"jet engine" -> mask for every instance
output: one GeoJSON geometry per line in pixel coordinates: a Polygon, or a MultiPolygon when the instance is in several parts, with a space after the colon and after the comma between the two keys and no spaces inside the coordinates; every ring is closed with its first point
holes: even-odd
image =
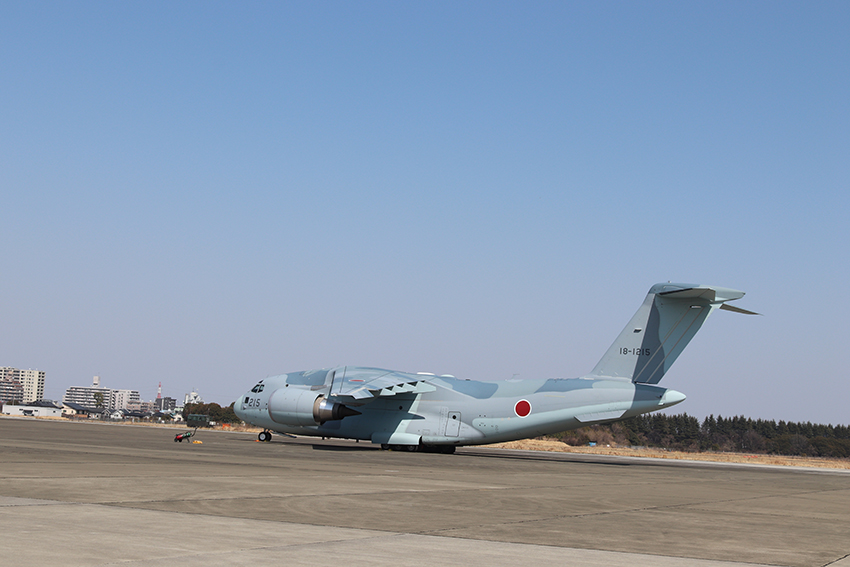
{"type": "Polygon", "coordinates": [[[360,412],[339,403],[328,401],[323,394],[319,394],[314,391],[287,387],[276,390],[271,396],[269,402],[269,414],[272,420],[278,423],[294,426],[305,426],[320,425],[328,421],[339,420],[349,416],[360,415],[360,412]]]}

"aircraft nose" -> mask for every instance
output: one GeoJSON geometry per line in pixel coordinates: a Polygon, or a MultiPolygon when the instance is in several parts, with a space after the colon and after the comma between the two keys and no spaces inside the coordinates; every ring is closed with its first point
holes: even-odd
{"type": "Polygon", "coordinates": [[[233,408],[235,415],[244,421],[244,417],[241,413],[241,398],[237,398],[234,402],[233,404],[233,408]]]}
{"type": "Polygon", "coordinates": [[[680,392],[675,390],[667,389],[662,397],[660,401],[660,405],[664,407],[668,407],[679,403],[685,400],[686,396],[680,392]]]}

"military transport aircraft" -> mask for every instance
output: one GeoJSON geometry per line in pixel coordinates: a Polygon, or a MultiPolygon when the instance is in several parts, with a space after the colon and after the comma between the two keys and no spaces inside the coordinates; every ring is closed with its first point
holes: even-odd
{"type": "Polygon", "coordinates": [[[716,308],[747,314],[753,313],[724,303],[744,296],[744,292],[706,285],[664,283],[653,285],[639,309],[590,374],[574,379],[532,379],[497,381],[475,381],[452,376],[347,366],[285,374],[261,380],[234,404],[235,413],[244,421],[264,428],[258,440],[269,441],[274,433],[368,440],[387,449],[452,453],[456,447],[510,441],[579,428],[586,425],[611,422],[672,406],[686,399],[682,393],[656,385],[709,316],[716,308]]]}

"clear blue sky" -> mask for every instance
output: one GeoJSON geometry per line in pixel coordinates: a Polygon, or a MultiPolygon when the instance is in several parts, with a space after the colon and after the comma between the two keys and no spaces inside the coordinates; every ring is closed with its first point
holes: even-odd
{"type": "Polygon", "coordinates": [[[850,424],[850,298],[850,2],[533,2],[3,2],[0,14],[0,365],[46,370],[49,399],[100,374],[106,387],[138,389],[149,400],[162,380],[164,394],[180,398],[195,386],[206,400],[227,404],[267,374],[349,364],[454,374],[463,378],[576,377],[589,372],[640,304],[651,284],[668,280],[715,284],[748,292],[737,305],[763,313],[763,318],[716,312],[661,384],[690,396],[675,411],[850,424]]]}

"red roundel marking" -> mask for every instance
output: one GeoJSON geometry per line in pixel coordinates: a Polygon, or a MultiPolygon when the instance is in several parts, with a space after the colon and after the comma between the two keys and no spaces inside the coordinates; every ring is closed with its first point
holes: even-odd
{"type": "Polygon", "coordinates": [[[531,405],[528,401],[523,399],[516,403],[514,408],[516,415],[520,417],[524,417],[528,416],[531,412],[531,405]]]}

